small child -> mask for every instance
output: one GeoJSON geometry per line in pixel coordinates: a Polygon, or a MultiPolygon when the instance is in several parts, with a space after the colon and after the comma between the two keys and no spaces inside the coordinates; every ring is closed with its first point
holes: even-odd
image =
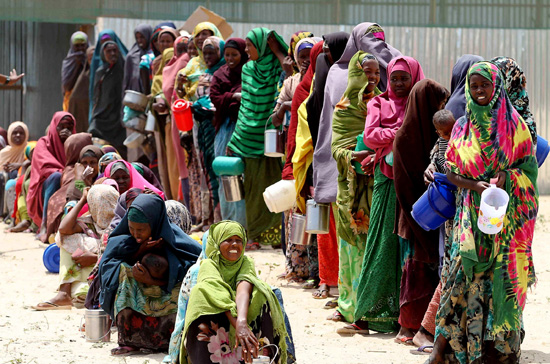
{"type": "Polygon", "coordinates": [[[430,156],[431,162],[424,174],[424,179],[426,184],[433,182],[433,172],[446,173],[447,171],[445,155],[454,125],[456,121],[451,111],[443,109],[435,113],[433,117],[433,123],[439,138],[431,152],[430,156]]]}
{"type": "Polygon", "coordinates": [[[169,265],[167,259],[160,255],[153,253],[147,253],[142,257],[141,261],[141,265],[145,267],[153,279],[166,282],[168,279],[168,269],[169,265]]]}

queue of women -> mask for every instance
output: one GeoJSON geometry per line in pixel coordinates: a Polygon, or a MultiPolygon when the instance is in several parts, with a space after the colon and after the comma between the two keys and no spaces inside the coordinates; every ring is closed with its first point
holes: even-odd
{"type": "Polygon", "coordinates": [[[135,28],[136,43],[128,50],[112,30],[100,32],[95,50],[83,32],[74,33],[62,70],[64,110],[54,114],[45,136],[32,143],[25,123],[15,121],[2,136],[3,217],[11,222],[10,232],[34,231],[42,242],[55,242],[60,248],[60,282],[56,296],[34,306],[35,310],[56,310],[74,307],[101,308],[111,316],[118,329],[118,345],[112,355],[168,351],[166,361],[176,363],[249,363],[261,354],[279,363],[295,363],[294,345],[280,290],[261,282],[246,251],[271,246],[286,255],[285,271],[280,278],[313,290],[312,299],[326,299],[329,320],[340,322],[339,335],[395,333],[395,344],[416,346],[412,353],[429,355],[427,363],[519,362],[524,331],[522,316],[528,288],[536,281],[531,248],[538,207],[536,144],[536,125],[530,112],[525,75],[514,59],[502,56],[487,61],[477,55],[460,56],[451,72],[451,90],[426,77],[418,61],[386,43],[384,30],[376,23],[361,23],[349,34],[340,31],[318,37],[307,31],[294,32],[289,46],[275,31],[256,27],[244,38],[223,39],[215,25],[201,22],[191,35],[181,35],[172,22],[135,28]],[[434,172],[443,173],[456,188],[456,215],[437,230],[425,231],[411,214],[413,206],[434,180],[434,172]],[[140,113],[121,104],[127,89],[149,95],[148,109],[155,122],[155,130],[144,138],[142,148],[126,149],[124,122],[140,113]],[[305,214],[306,199],[331,205],[328,233],[313,235],[308,246],[290,240],[293,214],[305,214]],[[509,204],[500,234],[485,234],[477,228],[481,193],[494,184],[509,194],[509,204]],[[215,157],[238,156],[244,163],[244,200],[229,203],[212,165],[215,157]],[[263,190],[281,180],[293,181],[297,193],[294,207],[282,213],[271,213],[262,196],[263,190]],[[285,158],[264,156],[264,130],[281,127],[286,132],[285,158]],[[170,105],[181,99],[192,104],[194,128],[182,132],[174,122],[170,105]],[[205,231],[201,243],[189,236],[195,231],[205,231]]]}

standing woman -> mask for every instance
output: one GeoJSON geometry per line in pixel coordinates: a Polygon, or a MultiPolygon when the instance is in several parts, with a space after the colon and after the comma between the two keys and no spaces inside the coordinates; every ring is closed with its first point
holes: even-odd
{"type": "Polygon", "coordinates": [[[68,111],[69,105],[69,100],[77,79],[82,71],[86,66],[87,62],[86,51],[89,45],[88,41],[88,37],[85,32],[78,31],[73,33],[70,40],[70,49],[62,63],[61,75],[62,75],[63,106],[63,111],[68,111]]]}
{"type": "Polygon", "coordinates": [[[426,190],[424,179],[424,172],[431,162],[431,151],[438,138],[433,122],[433,115],[444,107],[450,93],[441,84],[429,79],[425,79],[418,82],[411,90],[402,126],[396,134],[394,144],[394,162],[393,166],[395,191],[397,200],[394,231],[398,234],[402,254],[401,258],[402,276],[400,288],[400,312],[399,323],[401,328],[399,337],[411,338],[420,329],[421,323],[439,281],[438,269],[439,257],[439,231],[426,231],[416,222],[411,213],[414,204],[426,190]]]}
{"type": "Polygon", "coordinates": [[[453,355],[455,361],[462,364],[481,361],[515,363],[519,362],[521,354],[520,346],[524,333],[522,319],[528,289],[536,280],[531,249],[538,206],[537,176],[538,172],[535,150],[527,124],[513,106],[504,87],[505,82],[497,66],[488,62],[480,62],[473,65],[468,72],[466,87],[466,115],[457,121],[453,130],[446,156],[450,171],[447,175],[450,181],[459,187],[457,199],[457,212],[454,219],[450,265],[443,270],[441,302],[437,317],[436,342],[429,363],[444,363],[446,354],[453,355]],[[510,197],[502,231],[498,234],[488,235],[481,232],[477,226],[481,193],[487,188],[492,179],[496,180],[496,185],[506,191],[510,197]]]}
{"type": "Polygon", "coordinates": [[[34,150],[31,165],[31,174],[29,187],[26,198],[27,204],[27,208],[29,216],[40,229],[38,238],[44,243],[47,239],[46,231],[47,223],[47,208],[50,197],[59,189],[60,185],[61,175],[66,163],[64,144],[68,137],[75,133],[75,119],[70,113],[64,112],[57,112],[54,114],[48,129],[47,135],[39,139],[34,150]]]}
{"type": "MultiPolygon", "coordinates": [[[[238,116],[242,96],[241,91],[242,89],[241,78],[242,67],[248,62],[248,54],[245,52],[246,44],[245,40],[240,38],[231,38],[225,43],[224,54],[226,64],[222,66],[213,75],[210,87],[210,98],[216,109],[214,116],[213,123],[216,130],[215,145],[215,156],[225,156],[227,145],[234,131],[238,116]]],[[[221,214],[222,219],[235,221],[246,227],[246,216],[245,201],[227,202],[224,196],[223,187],[220,183],[218,195],[219,194],[221,214]]]]}
{"type": "Polygon", "coordinates": [[[101,48],[101,58],[103,63],[97,70],[94,81],[94,96],[92,100],[93,108],[88,131],[95,137],[105,140],[116,148],[124,157],[126,149],[123,143],[127,133],[121,123],[122,97],[123,99],[122,84],[124,73],[124,59],[117,44],[112,41],[106,41],[101,48]]]}
{"type": "Polygon", "coordinates": [[[260,243],[277,244],[281,241],[279,231],[282,215],[270,213],[261,197],[265,188],[280,180],[282,166],[280,159],[263,156],[264,146],[264,131],[273,107],[277,94],[277,84],[288,47],[277,33],[266,28],[256,28],[247,33],[246,44],[246,49],[251,61],[243,65],[242,79],[243,83],[241,105],[235,130],[228,145],[230,149],[245,160],[245,195],[250,197],[246,200],[246,211],[249,236],[252,241],[260,243]]]}
{"type": "Polygon", "coordinates": [[[138,92],[145,93],[145,85],[142,84],[140,80],[140,71],[139,67],[141,59],[150,49],[150,43],[152,32],[151,26],[147,24],[139,24],[134,30],[135,43],[128,52],[124,67],[124,77],[122,89],[123,91],[128,90],[133,90],[138,92]]]}
{"type": "Polygon", "coordinates": [[[68,111],[75,117],[76,123],[76,132],[86,132],[89,125],[89,119],[88,115],[90,103],[89,92],[90,66],[95,47],[88,47],[86,54],[86,61],[84,66],[78,77],[70,95],[68,107],[68,111]]]}
{"type": "Polygon", "coordinates": [[[364,172],[374,173],[374,185],[368,232],[362,269],[357,290],[357,305],[354,316],[355,326],[363,330],[371,329],[381,332],[393,332],[397,327],[399,312],[399,299],[401,272],[399,242],[394,230],[396,199],[393,177],[393,146],[395,136],[403,122],[409,94],[414,84],[424,78],[422,68],[416,60],[410,57],[400,56],[389,63],[387,69],[387,91],[371,100],[369,104],[364,133],[364,144],[374,150],[375,154],[365,158],[362,163],[364,172]]]}
{"type": "Polygon", "coordinates": [[[356,173],[352,161],[362,161],[365,155],[373,155],[373,150],[355,152],[354,149],[357,144],[357,137],[364,131],[369,101],[381,93],[377,87],[380,80],[380,71],[379,64],[375,57],[368,53],[359,50],[350,60],[348,70],[348,86],[341,99],[335,108],[332,125],[332,153],[338,168],[338,190],[335,213],[336,231],[340,240],[338,253],[339,257],[338,284],[339,291],[337,312],[348,322],[353,322],[357,299],[357,293],[356,288],[361,272],[366,239],[368,231],[374,181],[371,175],[356,173]]]}

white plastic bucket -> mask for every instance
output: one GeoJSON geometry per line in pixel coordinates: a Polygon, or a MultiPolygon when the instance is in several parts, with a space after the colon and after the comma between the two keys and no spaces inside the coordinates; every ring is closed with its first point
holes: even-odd
{"type": "Polygon", "coordinates": [[[482,192],[477,226],[484,234],[498,234],[502,229],[509,201],[509,197],[506,191],[497,187],[491,183],[491,187],[482,192]]]}
{"type": "Polygon", "coordinates": [[[266,188],[263,194],[264,200],[269,210],[273,213],[279,213],[290,209],[294,206],[296,199],[296,195],[295,180],[282,180],[266,188]]]}

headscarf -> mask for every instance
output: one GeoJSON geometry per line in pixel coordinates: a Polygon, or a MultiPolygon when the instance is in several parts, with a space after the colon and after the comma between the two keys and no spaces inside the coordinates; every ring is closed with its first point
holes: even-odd
{"type": "MultiPolygon", "coordinates": [[[[168,64],[174,55],[174,48],[172,47],[164,50],[161,59],[160,63],[155,74],[153,78],[151,89],[151,95],[156,96],[162,92],[163,80],[163,71],[166,64],[168,64]]],[[[171,33],[172,32],[166,32],[171,33]]]]}
{"type": "Polygon", "coordinates": [[[315,73],[317,58],[322,53],[323,41],[314,41],[315,38],[306,38],[301,41],[308,41],[315,44],[314,45],[310,54],[310,65],[306,73],[297,87],[292,98],[291,117],[287,135],[286,148],[287,158],[282,173],[282,179],[289,180],[294,179],[293,173],[292,160],[296,146],[296,133],[298,125],[298,109],[304,101],[308,98],[311,88],[311,83],[315,73]]]}
{"type": "MultiPolygon", "coordinates": [[[[257,277],[253,260],[244,255],[244,246],[247,240],[245,228],[235,221],[222,221],[210,227],[206,245],[206,254],[207,258],[202,261],[196,286],[191,290],[182,337],[185,338],[190,325],[201,316],[217,314],[230,311],[233,317],[237,317],[237,309],[235,299],[236,295],[237,283],[245,280],[253,285],[253,290],[257,290],[266,298],[273,324],[274,334],[279,337],[280,355],[279,363],[286,363],[286,340],[287,333],[282,312],[279,304],[269,285],[257,277]],[[223,258],[219,249],[222,242],[235,235],[239,236],[243,242],[242,256],[236,261],[231,262],[223,258]]],[[[261,313],[263,300],[251,300],[248,310],[248,317],[255,317],[261,313]]],[[[186,351],[182,344],[180,361],[185,363],[186,351]]],[[[235,339],[232,333],[230,340],[233,348],[235,339]]]]}
{"type": "Polygon", "coordinates": [[[89,111],[89,117],[91,120],[92,114],[94,96],[94,92],[96,73],[100,66],[104,64],[104,62],[102,59],[103,51],[101,40],[103,36],[108,35],[112,41],[116,43],[118,47],[123,62],[128,52],[127,48],[125,46],[114,31],[110,29],[105,29],[99,33],[98,38],[90,66],[90,75],[89,80],[90,84],[89,97],[90,102],[89,111]]]}
{"type": "Polygon", "coordinates": [[[73,33],[70,40],[70,48],[65,58],[62,62],[62,68],[61,72],[62,78],[61,83],[63,92],[67,92],[72,90],[81,71],[85,67],[87,60],[86,55],[86,51],[74,51],[74,45],[84,43],[89,47],[88,38],[85,32],[78,31],[73,33]]]}
{"type": "Polygon", "coordinates": [[[143,193],[143,190],[139,188],[130,188],[125,192],[121,194],[117,202],[116,206],[114,210],[114,215],[111,221],[110,225],[111,229],[116,228],[126,213],[129,200],[130,201],[135,200],[139,194],[143,193]]]}
{"type": "Polygon", "coordinates": [[[496,64],[504,76],[504,86],[511,103],[518,112],[528,126],[534,144],[537,145],[537,130],[535,121],[529,107],[529,97],[526,88],[526,77],[523,71],[517,62],[512,57],[494,57],[490,62],[496,64]]]}
{"type": "Polygon", "coordinates": [[[242,68],[248,60],[248,54],[245,52],[246,44],[245,40],[240,38],[231,38],[225,42],[225,49],[230,48],[236,49],[241,54],[241,63],[232,69],[227,64],[222,66],[215,72],[211,81],[210,90],[210,98],[216,109],[213,122],[217,132],[227,116],[231,122],[236,122],[238,115],[240,105],[240,101],[233,99],[233,94],[241,91],[242,87],[241,82],[241,78],[242,68]]]}
{"type": "MultiPolygon", "coordinates": [[[[197,48],[198,56],[191,59],[183,70],[181,70],[177,73],[187,76],[187,83],[185,87],[186,94],[185,99],[187,100],[194,99],[195,93],[199,78],[207,69],[203,56],[202,49],[197,48]]],[[[209,30],[214,34],[212,35],[222,39],[223,38],[218,28],[213,24],[209,22],[202,22],[195,27],[193,33],[193,41],[196,46],[196,38],[198,34],[204,30],[209,30]]]]}
{"type": "MultiPolygon", "coordinates": [[[[177,283],[181,282],[190,266],[196,261],[201,253],[201,247],[197,242],[188,236],[177,226],[170,223],[167,217],[165,203],[160,197],[155,195],[141,194],[136,198],[131,207],[140,211],[147,219],[151,228],[151,236],[153,240],[163,239],[161,249],[169,264],[168,281],[166,285],[161,287],[164,292],[171,292],[177,283]]],[[[99,267],[99,271],[101,278],[101,284],[100,303],[102,308],[114,318],[114,302],[119,284],[119,275],[121,262],[133,265],[136,261],[131,258],[139,249],[139,245],[131,234],[128,225],[128,212],[119,224],[111,234],[105,252],[102,257],[99,267]]]]}
{"type": "Polygon", "coordinates": [[[109,186],[113,188],[118,192],[119,192],[119,187],[116,181],[110,178],[104,178],[104,179],[101,183],[101,185],[104,185],[109,186]]]}
{"type": "Polygon", "coordinates": [[[209,46],[213,47],[215,51],[219,54],[219,60],[216,65],[206,70],[206,73],[213,75],[221,66],[225,65],[224,50],[225,42],[220,38],[215,36],[211,36],[206,39],[203,44],[203,51],[205,46],[209,46]]]}
{"type": "Polygon", "coordinates": [[[108,228],[111,221],[114,216],[114,211],[119,195],[117,190],[106,184],[101,184],[92,186],[89,191],[87,197],[87,202],[90,214],[93,218],[97,232],[101,234],[104,230],[108,228]]]}
{"type": "Polygon", "coordinates": [[[4,165],[10,163],[23,163],[25,159],[25,150],[27,147],[27,143],[29,135],[27,125],[20,121],[17,121],[10,124],[8,128],[7,135],[7,140],[9,145],[4,148],[0,151],[0,168],[3,168],[4,165]],[[25,134],[24,140],[22,144],[18,146],[14,144],[12,140],[12,136],[14,131],[17,127],[22,127],[25,134]]]}
{"type": "Polygon", "coordinates": [[[505,82],[501,73],[496,65],[489,62],[480,62],[473,65],[468,72],[465,89],[466,101],[466,115],[455,124],[446,154],[448,166],[451,172],[470,179],[487,182],[501,171],[505,171],[507,176],[504,188],[510,198],[502,231],[494,236],[481,233],[477,226],[480,196],[477,192],[467,189],[459,189],[457,212],[454,225],[453,243],[459,246],[463,269],[468,281],[473,280],[475,273],[493,271],[492,290],[494,317],[491,334],[503,335],[507,332],[519,330],[528,286],[536,282],[531,248],[538,206],[537,176],[538,172],[534,146],[527,125],[512,104],[504,88],[505,82]],[[470,77],[474,74],[478,74],[492,82],[495,87],[489,105],[481,106],[471,97],[469,87],[470,77]]]}
{"type": "MultiPolygon", "coordinates": [[[[394,93],[390,86],[384,93],[374,98],[369,105],[369,111],[366,120],[364,136],[363,140],[366,146],[372,148],[376,152],[374,160],[374,165],[380,164],[381,172],[388,178],[393,179],[393,167],[383,158],[392,153],[395,135],[397,131],[403,123],[408,97],[397,97],[394,93]]],[[[388,66],[387,71],[388,83],[392,73],[396,71],[405,71],[411,75],[412,88],[419,81],[423,79],[424,75],[421,67],[417,60],[411,57],[402,56],[392,60],[388,66]]],[[[431,148],[435,142],[430,145],[431,148]]]]}
{"type": "Polygon", "coordinates": [[[468,70],[474,63],[483,61],[483,58],[477,55],[466,54],[460,57],[457,61],[452,70],[451,87],[451,95],[444,109],[450,110],[455,118],[457,120],[465,114],[466,106],[466,100],[464,88],[466,81],[466,77],[468,70]]]}
{"type": "Polygon", "coordinates": [[[271,115],[278,91],[277,84],[282,70],[279,60],[269,47],[267,41],[269,36],[273,35],[282,49],[283,53],[288,52],[288,47],[276,32],[265,28],[255,28],[248,33],[247,37],[258,51],[258,60],[247,62],[242,69],[242,98],[235,130],[228,145],[234,152],[242,156],[255,158],[262,157],[264,152],[264,130],[269,117],[271,115]]]}
{"type": "Polygon", "coordinates": [[[170,223],[176,225],[182,229],[185,234],[189,234],[192,226],[192,222],[191,215],[186,207],[181,203],[177,201],[173,200],[168,200],[165,202],[167,215],[170,223]]]}
{"type": "Polygon", "coordinates": [[[151,47],[153,51],[155,57],[161,55],[158,49],[154,46],[154,42],[159,38],[161,32],[166,29],[170,28],[175,30],[176,28],[175,24],[172,22],[161,22],[153,29],[153,33],[151,37],[151,47]]]}
{"type": "Polygon", "coordinates": [[[134,38],[139,33],[143,35],[146,40],[146,45],[144,50],[135,42],[129,51],[126,57],[124,72],[123,90],[132,90],[143,93],[144,91],[143,87],[140,82],[140,73],[139,66],[142,56],[148,52],[150,48],[150,43],[152,32],[152,27],[147,24],[139,24],[134,30],[134,38]]]}
{"type": "Polygon", "coordinates": [[[24,152],[25,156],[28,160],[31,160],[31,153],[34,149],[37,143],[37,141],[28,141],[24,152]]]}
{"type": "Polygon", "coordinates": [[[150,183],[157,188],[162,191],[164,190],[162,185],[159,181],[156,176],[151,170],[150,168],[138,162],[132,162],[132,164],[137,171],[150,183]]]}
{"type": "Polygon", "coordinates": [[[44,181],[54,172],[60,172],[64,169],[66,162],[65,149],[57,131],[58,126],[64,117],[69,117],[73,123],[73,128],[72,133],[75,134],[75,126],[76,122],[73,116],[67,112],[55,112],[48,128],[47,135],[40,138],[37,143],[33,155],[31,166],[31,177],[26,199],[27,203],[27,208],[29,215],[36,225],[40,226],[42,222],[43,202],[42,189],[44,181]]]}
{"type": "Polygon", "coordinates": [[[99,161],[104,155],[103,151],[98,147],[93,145],[87,145],[81,149],[79,156],[79,160],[81,160],[85,153],[86,154],[88,152],[92,152],[98,160],[98,165],[99,163],[99,161]]]}
{"type": "Polygon", "coordinates": [[[8,143],[7,132],[5,129],[0,127],[0,142],[2,142],[1,147],[2,148],[6,147],[7,143],[8,143]]]}
{"type": "Polygon", "coordinates": [[[396,211],[395,230],[399,236],[414,243],[414,260],[430,263],[437,263],[439,258],[438,244],[434,244],[438,239],[439,231],[432,231],[428,232],[419,226],[411,215],[412,207],[427,189],[424,183],[424,172],[431,162],[430,155],[432,149],[438,138],[433,122],[433,115],[439,110],[439,106],[451,95],[448,90],[438,83],[430,79],[424,79],[415,84],[408,97],[407,106],[402,125],[395,135],[393,151],[394,155],[393,169],[395,182],[395,189],[397,198],[396,211]]]}
{"type": "Polygon", "coordinates": [[[168,103],[168,105],[171,105],[175,82],[178,71],[186,67],[190,59],[189,55],[185,53],[181,55],[177,55],[175,52],[178,44],[188,38],[186,38],[181,36],[175,39],[174,46],[174,55],[170,61],[164,66],[162,73],[162,89],[164,96],[168,103]]]}
{"type": "Polygon", "coordinates": [[[99,159],[98,163],[99,167],[99,171],[100,173],[104,173],[105,169],[109,163],[110,163],[117,160],[121,160],[122,158],[118,153],[112,152],[107,152],[99,159]]]}
{"type": "MultiPolygon", "coordinates": [[[[331,151],[336,162],[339,174],[339,180],[346,180],[347,191],[339,191],[336,203],[339,212],[335,215],[336,225],[338,236],[351,245],[356,245],[356,235],[361,235],[361,239],[366,239],[366,231],[359,227],[354,230],[350,226],[358,209],[367,205],[361,200],[368,196],[368,189],[364,179],[359,183],[355,170],[351,167],[353,149],[357,143],[357,136],[363,132],[367,113],[367,102],[381,93],[376,87],[364,100],[364,95],[369,81],[362,67],[363,60],[376,58],[368,53],[359,50],[351,59],[348,68],[348,78],[347,87],[341,99],[336,106],[333,114],[331,151]]],[[[362,211],[368,216],[370,211],[362,211]]]]}
{"type": "Polygon", "coordinates": [[[295,71],[299,72],[299,70],[297,66],[297,47],[298,43],[304,39],[312,37],[314,37],[314,33],[307,31],[296,31],[291,37],[291,38],[288,49],[288,56],[290,56],[293,60],[295,64],[294,69],[295,67],[295,71]]]}
{"type": "Polygon", "coordinates": [[[106,144],[101,146],[101,149],[105,154],[113,152],[114,153],[119,154],[116,148],[111,145],[106,144]]]}
{"type": "Polygon", "coordinates": [[[385,34],[378,24],[372,23],[361,23],[354,28],[342,55],[330,69],[326,81],[323,107],[319,121],[318,137],[313,158],[313,182],[315,190],[315,201],[322,203],[327,203],[336,201],[338,172],[331,152],[332,134],[332,117],[335,105],[339,102],[347,86],[347,77],[349,61],[360,50],[370,53],[377,58],[380,68],[380,82],[378,87],[381,91],[385,90],[386,82],[386,68],[392,59],[401,55],[399,51],[385,42],[385,34]]]}
{"type": "Polygon", "coordinates": [[[123,160],[112,161],[106,168],[104,174],[106,178],[111,178],[116,170],[122,168],[121,165],[123,165],[129,173],[130,177],[130,183],[129,188],[138,188],[142,189],[147,188],[153,190],[157,194],[163,198],[164,198],[164,193],[159,189],[154,186],[150,183],[140,174],[136,170],[131,164],[123,160]]]}

